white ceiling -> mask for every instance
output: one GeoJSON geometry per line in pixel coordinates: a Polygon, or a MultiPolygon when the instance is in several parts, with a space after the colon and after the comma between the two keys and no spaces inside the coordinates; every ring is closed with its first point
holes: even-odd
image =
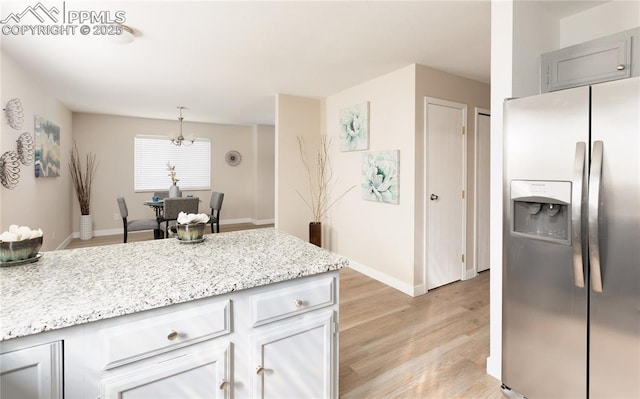
{"type": "MultiPolygon", "coordinates": [[[[119,44],[100,36],[74,34],[65,36],[27,35],[2,35],[2,50],[30,74],[46,84],[72,111],[101,113],[167,119],[177,118],[176,105],[186,105],[185,121],[243,124],[274,124],[275,93],[315,97],[324,97],[413,63],[421,64],[486,83],[490,81],[490,1],[484,1],[337,2],[321,1],[274,2],[100,1],[80,1],[52,2],[43,0],[44,6],[58,5],[67,12],[71,10],[124,12],[125,24],[135,29],[137,38],[130,44],[119,44]]],[[[36,0],[28,2],[3,2],[1,12],[2,18],[36,4],[36,0]]],[[[38,24],[32,15],[25,15],[20,24],[38,24]]]]}

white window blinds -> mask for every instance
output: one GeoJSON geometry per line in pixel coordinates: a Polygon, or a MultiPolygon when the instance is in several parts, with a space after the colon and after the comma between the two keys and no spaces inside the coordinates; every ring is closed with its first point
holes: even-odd
{"type": "Polygon", "coordinates": [[[193,144],[186,146],[174,146],[167,137],[159,136],[135,136],[134,163],[134,191],[143,191],[167,190],[172,183],[167,167],[168,162],[175,166],[176,175],[179,180],[177,184],[181,190],[210,190],[210,164],[211,144],[209,140],[203,139],[197,139],[193,144]]]}

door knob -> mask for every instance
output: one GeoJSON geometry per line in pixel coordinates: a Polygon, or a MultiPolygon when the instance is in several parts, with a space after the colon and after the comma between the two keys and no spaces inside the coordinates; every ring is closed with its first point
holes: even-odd
{"type": "Polygon", "coordinates": [[[430,196],[430,200],[434,201],[437,200],[438,200],[439,196],[435,194],[431,194],[430,196]]]}

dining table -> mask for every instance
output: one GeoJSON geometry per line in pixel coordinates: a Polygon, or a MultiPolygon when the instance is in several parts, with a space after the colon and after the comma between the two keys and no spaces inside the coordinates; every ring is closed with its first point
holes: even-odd
{"type": "Polygon", "coordinates": [[[157,222],[157,227],[154,231],[154,239],[160,239],[164,238],[164,232],[161,228],[161,224],[164,219],[164,199],[154,199],[150,200],[144,201],[144,205],[151,207],[154,210],[157,222]]]}

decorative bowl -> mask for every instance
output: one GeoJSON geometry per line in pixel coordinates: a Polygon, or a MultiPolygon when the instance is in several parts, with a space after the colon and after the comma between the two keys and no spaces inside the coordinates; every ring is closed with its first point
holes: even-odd
{"type": "Polygon", "coordinates": [[[177,238],[182,241],[202,241],[206,224],[199,223],[197,224],[177,224],[177,238]]]}
{"type": "Polygon", "coordinates": [[[0,241],[0,262],[4,263],[33,258],[38,254],[43,242],[43,237],[34,238],[18,241],[0,241]]]}

